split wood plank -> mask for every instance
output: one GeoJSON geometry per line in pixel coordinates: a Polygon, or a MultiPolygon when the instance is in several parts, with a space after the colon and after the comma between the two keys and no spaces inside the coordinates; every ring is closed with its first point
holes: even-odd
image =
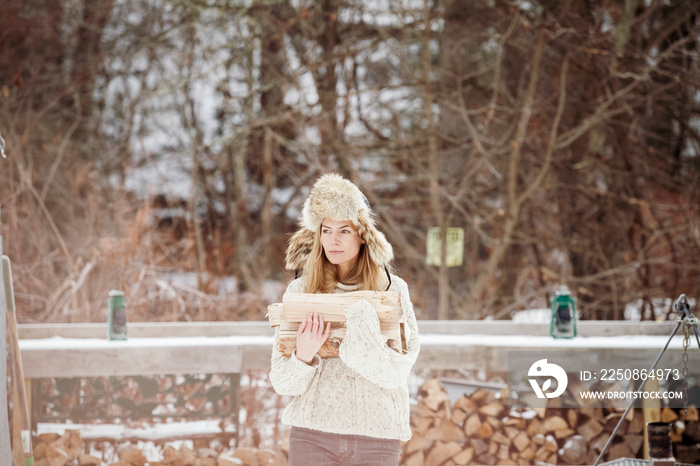
{"type": "Polygon", "coordinates": [[[344,311],[349,307],[361,300],[367,300],[376,311],[380,322],[399,322],[401,314],[399,292],[389,291],[380,292],[363,290],[344,293],[315,294],[305,293],[284,293],[283,298],[283,310],[284,320],[288,322],[301,322],[306,319],[313,312],[323,314],[325,322],[346,322],[344,311]]]}

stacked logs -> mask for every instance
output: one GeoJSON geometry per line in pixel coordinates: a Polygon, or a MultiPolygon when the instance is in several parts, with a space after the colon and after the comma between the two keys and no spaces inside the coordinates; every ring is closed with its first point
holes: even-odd
{"type": "MultiPolygon", "coordinates": [[[[597,408],[563,409],[559,408],[514,410],[508,407],[507,394],[480,389],[461,397],[453,405],[437,378],[426,382],[421,388],[412,418],[413,438],[405,445],[401,464],[407,466],[506,465],[532,465],[537,464],[568,465],[593,464],[604,447],[623,413],[615,409],[597,408]]],[[[602,460],[608,461],[619,458],[643,458],[644,434],[645,421],[641,410],[631,410],[602,460]]],[[[698,423],[698,409],[690,408],[684,424],[691,427],[698,423]]],[[[661,412],[662,421],[672,422],[678,418],[674,410],[666,409],[661,412]]],[[[676,429],[676,440],[681,439],[676,429]]]]}
{"type": "Polygon", "coordinates": [[[56,433],[48,433],[39,435],[34,451],[34,457],[36,466],[145,466],[279,466],[287,466],[286,452],[276,452],[269,450],[249,448],[239,448],[229,452],[225,451],[220,453],[215,450],[207,448],[201,448],[195,451],[184,446],[177,448],[171,445],[164,446],[157,460],[149,460],[140,448],[130,443],[126,443],[117,448],[116,454],[118,458],[114,461],[106,462],[96,456],[85,453],[85,445],[78,430],[66,430],[65,434],[61,436],[56,433]]]}
{"type": "Polygon", "coordinates": [[[318,353],[321,358],[337,358],[340,345],[345,335],[346,328],[344,310],[360,300],[367,300],[377,312],[381,332],[386,340],[387,345],[398,352],[405,350],[406,344],[403,325],[400,321],[401,311],[399,293],[391,291],[380,292],[374,291],[356,291],[336,294],[326,294],[284,293],[283,303],[275,303],[268,306],[268,318],[271,328],[279,327],[279,343],[282,354],[289,357],[296,346],[296,336],[299,325],[313,312],[323,313],[325,322],[331,323],[331,330],[330,335],[318,353]]]}
{"type": "MultiPolygon", "coordinates": [[[[431,379],[421,386],[411,418],[413,437],[404,445],[401,464],[405,466],[510,465],[550,464],[555,465],[593,464],[623,413],[612,409],[596,408],[565,409],[557,408],[517,410],[508,408],[506,394],[482,389],[461,397],[453,405],[438,379],[431,379]]],[[[117,448],[118,461],[106,462],[85,452],[85,446],[78,430],[67,430],[63,436],[53,433],[41,434],[35,441],[34,456],[36,466],[146,466],[260,466],[264,465],[287,466],[287,454],[284,445],[277,452],[242,447],[229,452],[220,452],[207,448],[192,449],[165,445],[157,461],[147,460],[143,452],[133,444],[127,443],[117,448]]],[[[682,420],[673,409],[661,409],[659,421],[673,423],[672,440],[677,461],[691,463],[700,459],[697,445],[700,441],[700,418],[697,407],[689,407],[682,420]]],[[[645,421],[641,410],[631,410],[603,459],[607,461],[619,458],[642,458],[645,421]]]]}

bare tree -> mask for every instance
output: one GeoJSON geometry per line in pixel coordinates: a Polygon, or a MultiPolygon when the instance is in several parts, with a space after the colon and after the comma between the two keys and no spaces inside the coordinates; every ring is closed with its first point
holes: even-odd
{"type": "MultiPolygon", "coordinates": [[[[17,291],[35,319],[81,318],[69,311],[74,304],[102,302],[104,291],[119,283],[145,303],[150,292],[173,295],[169,317],[191,319],[185,298],[157,276],[164,271],[194,270],[200,279],[189,299],[205,299],[225,277],[236,277],[236,296],[260,296],[268,279],[287,280],[282,264],[286,242],[311,183],[321,172],[338,171],[360,185],[396,250],[398,272],[410,282],[420,316],[438,318],[506,317],[519,309],[545,306],[554,287],[565,283],[579,296],[585,318],[621,318],[626,304],[640,300],[646,319],[659,299],[698,292],[698,157],[698,10],[691,1],[654,2],[502,1],[351,2],[342,0],[253,2],[231,0],[180,3],[102,0],[98,2],[10,2],[0,17],[0,129],[7,142],[8,159],[0,159],[0,196],[3,237],[23,282],[17,291]],[[443,239],[448,227],[465,228],[465,255],[462,267],[433,267],[425,262],[426,234],[437,226],[443,239]],[[153,179],[141,184],[134,182],[145,172],[153,179]]],[[[245,306],[256,319],[262,316],[263,298],[250,299],[245,306]]],[[[143,315],[154,319],[159,310],[147,303],[143,315]]]]}

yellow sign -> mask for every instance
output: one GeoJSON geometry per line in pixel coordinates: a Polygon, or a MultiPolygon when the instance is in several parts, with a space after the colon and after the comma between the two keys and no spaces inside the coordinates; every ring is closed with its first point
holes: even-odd
{"type": "MultiPolygon", "coordinates": [[[[463,264],[464,244],[464,228],[449,227],[446,232],[446,264],[448,267],[459,266],[463,264]]],[[[428,265],[441,266],[441,251],[440,228],[434,227],[428,230],[427,238],[426,257],[426,261],[428,265]]]]}

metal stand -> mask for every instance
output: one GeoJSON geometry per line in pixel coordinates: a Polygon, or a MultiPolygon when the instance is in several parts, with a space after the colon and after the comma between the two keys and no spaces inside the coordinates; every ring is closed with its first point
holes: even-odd
{"type": "MultiPolygon", "coordinates": [[[[675,311],[681,315],[677,318],[677,324],[670,336],[666,344],[658,356],[649,370],[649,372],[653,372],[664,354],[673,338],[676,334],[679,328],[683,325],[693,329],[699,349],[700,351],[700,332],[698,329],[698,319],[695,318],[690,311],[690,306],[685,294],[681,294],[677,301],[673,305],[675,311]]],[[[604,454],[612,442],[622,423],[631,409],[637,398],[633,398],[617,424],[611,435],[600,453],[593,466],[598,466],[604,454]]],[[[645,378],[635,392],[640,394],[646,383],[647,379],[645,378]]],[[[687,387],[687,373],[685,373],[686,380],[683,385],[687,387]]],[[[686,389],[686,402],[688,397],[686,389]]]]}

